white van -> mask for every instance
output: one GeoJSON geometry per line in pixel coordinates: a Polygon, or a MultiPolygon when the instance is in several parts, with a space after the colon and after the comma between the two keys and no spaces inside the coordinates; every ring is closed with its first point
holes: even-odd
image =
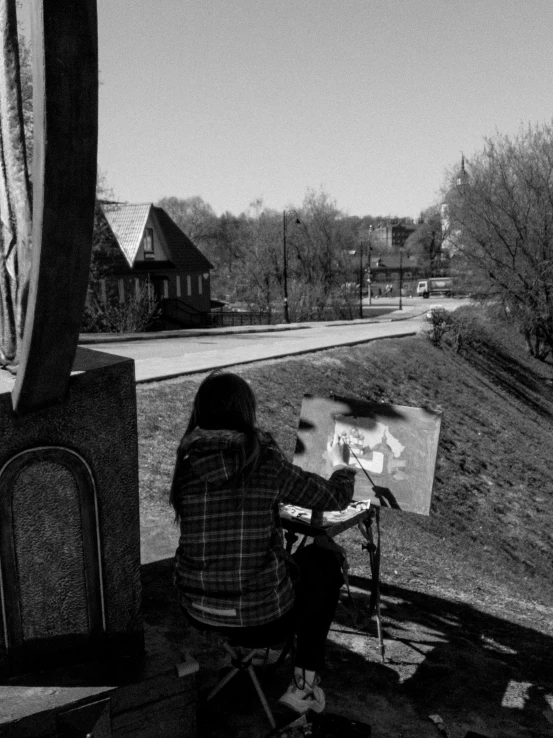
{"type": "Polygon", "coordinates": [[[451,296],[453,289],[453,279],[446,277],[436,277],[418,281],[416,295],[425,298],[432,296],[451,296]]]}

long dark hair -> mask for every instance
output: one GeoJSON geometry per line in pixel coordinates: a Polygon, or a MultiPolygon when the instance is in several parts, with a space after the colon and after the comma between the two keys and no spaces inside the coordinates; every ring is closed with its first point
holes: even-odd
{"type": "Polygon", "coordinates": [[[177,452],[177,459],[171,488],[170,501],[175,510],[177,521],[179,517],[178,502],[178,470],[183,447],[189,434],[197,428],[208,430],[233,430],[245,433],[245,441],[234,480],[237,486],[241,486],[258,465],[262,458],[265,449],[256,420],[256,401],[254,393],[247,382],[236,374],[216,370],[203,380],[196,394],[190,418],[177,452]]]}

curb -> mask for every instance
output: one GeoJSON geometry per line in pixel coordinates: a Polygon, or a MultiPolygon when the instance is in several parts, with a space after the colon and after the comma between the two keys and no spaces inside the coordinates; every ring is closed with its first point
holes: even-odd
{"type": "Polygon", "coordinates": [[[277,332],[291,330],[296,330],[307,327],[303,324],[282,324],[262,326],[248,326],[208,329],[185,329],[145,333],[99,334],[79,334],[79,345],[83,345],[99,343],[115,343],[137,341],[159,340],[161,339],[195,337],[214,335],[229,335],[245,333],[270,332],[277,332]]]}

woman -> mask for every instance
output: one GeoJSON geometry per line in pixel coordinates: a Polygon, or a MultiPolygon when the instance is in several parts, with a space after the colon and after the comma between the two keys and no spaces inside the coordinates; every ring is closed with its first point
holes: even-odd
{"type": "Polygon", "coordinates": [[[317,546],[307,546],[292,558],[284,549],[278,505],[286,503],[317,510],[341,510],[347,507],[353,496],[355,471],[345,464],[343,443],[336,437],[327,448],[334,470],[329,480],[303,470],[287,461],[271,436],[257,427],[255,397],[247,382],[235,374],[215,372],[202,382],[196,395],[190,420],[178,449],[170,499],[181,531],[176,557],[175,577],[180,603],[190,620],[202,628],[211,628],[234,637],[236,641],[271,645],[281,642],[292,632],[296,632],[297,646],[293,681],[279,701],[302,713],[310,709],[320,712],[324,709],[325,699],[317,673],[324,665],[324,645],[334,614],[343,580],[336,553],[317,546]]]}

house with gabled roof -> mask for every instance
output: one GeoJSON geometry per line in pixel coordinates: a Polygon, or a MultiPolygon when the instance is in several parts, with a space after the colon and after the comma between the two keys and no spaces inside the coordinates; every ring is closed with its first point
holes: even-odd
{"type": "Polygon", "coordinates": [[[104,295],[109,281],[112,290],[116,281],[118,298],[122,302],[136,291],[141,284],[148,284],[161,308],[164,326],[201,324],[211,309],[210,271],[213,267],[209,261],[163,209],[151,203],[138,204],[100,201],[100,207],[114,242],[120,251],[118,257],[112,253],[108,270],[104,269],[104,295]]]}

